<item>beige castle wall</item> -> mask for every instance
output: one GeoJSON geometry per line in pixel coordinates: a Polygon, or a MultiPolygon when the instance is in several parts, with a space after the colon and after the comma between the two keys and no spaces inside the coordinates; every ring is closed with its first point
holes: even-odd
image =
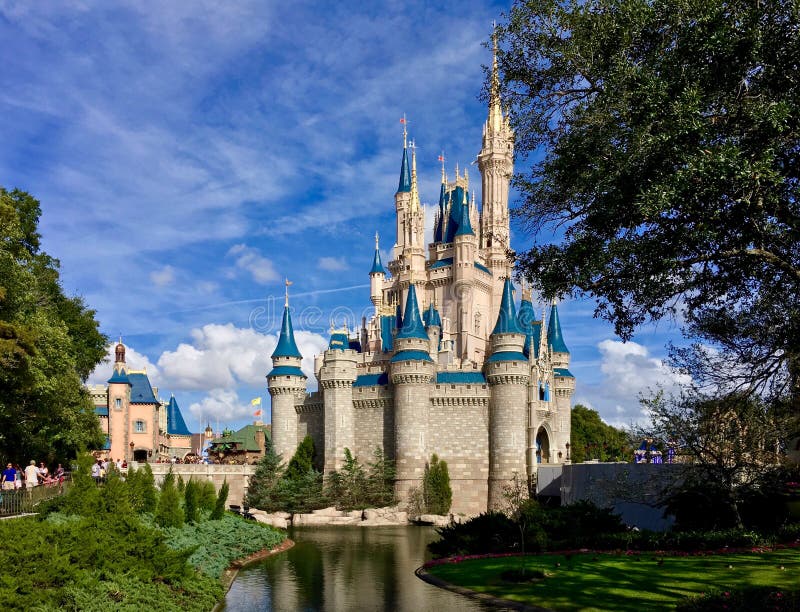
{"type": "MultiPolygon", "coordinates": [[[[228,504],[235,504],[242,505],[245,491],[250,478],[255,471],[256,466],[248,465],[218,465],[149,463],[154,475],[156,486],[160,486],[165,476],[171,469],[176,478],[180,476],[186,481],[193,477],[196,481],[208,480],[213,483],[217,492],[226,480],[229,486],[228,504]]],[[[137,468],[140,464],[132,463],[132,468],[137,468]]]]}
{"type": "Polygon", "coordinates": [[[527,414],[527,380],[523,383],[495,385],[492,389],[489,417],[489,443],[491,451],[489,458],[488,507],[492,509],[502,508],[505,504],[503,489],[510,484],[515,473],[525,482],[526,476],[527,414]]]}

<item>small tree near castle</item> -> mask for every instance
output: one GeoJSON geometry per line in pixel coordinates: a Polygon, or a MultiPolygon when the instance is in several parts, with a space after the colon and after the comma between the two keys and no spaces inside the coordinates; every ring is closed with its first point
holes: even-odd
{"type": "Polygon", "coordinates": [[[427,512],[432,514],[443,515],[448,514],[452,503],[452,491],[450,484],[448,467],[446,462],[439,459],[437,455],[433,454],[429,463],[426,463],[423,480],[423,490],[424,502],[427,512]]]}

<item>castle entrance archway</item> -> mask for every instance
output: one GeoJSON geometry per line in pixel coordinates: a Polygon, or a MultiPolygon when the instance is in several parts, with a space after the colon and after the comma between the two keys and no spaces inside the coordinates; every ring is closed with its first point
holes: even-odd
{"type": "Polygon", "coordinates": [[[536,463],[549,463],[550,451],[549,439],[546,431],[542,426],[537,433],[535,443],[536,463]]]}

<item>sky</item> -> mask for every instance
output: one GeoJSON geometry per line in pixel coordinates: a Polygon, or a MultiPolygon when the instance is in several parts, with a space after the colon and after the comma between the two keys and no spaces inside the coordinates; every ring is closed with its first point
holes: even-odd
{"type": "MultiPolygon", "coordinates": [[[[0,185],[30,192],[41,201],[43,249],[60,260],[64,291],[85,298],[110,340],[110,362],[100,365],[88,382],[103,383],[110,376],[114,342],[122,336],[131,367],[144,368],[164,399],[174,393],[190,429],[199,431],[209,424],[236,428],[254,419],[251,400],[262,396],[267,422],[270,402],[265,383],[279,329],[285,278],[290,278],[295,333],[313,389],[313,356],[327,347],[329,324],[369,316],[369,277],[376,231],[380,233],[383,261],[388,261],[394,235],[394,201],[402,152],[402,115],[416,144],[422,203],[438,202],[441,151],[452,178],[456,162],[479,185],[476,159],[487,108],[479,98],[491,52],[486,47],[493,21],[509,9],[509,2],[367,2],[361,3],[175,0],[170,2],[87,0],[44,2],[0,0],[0,37],[4,48],[0,79],[0,185]]],[[[669,322],[645,327],[623,344],[608,323],[594,319],[592,301],[570,300],[558,307],[577,382],[575,400],[598,410],[605,421],[621,426],[643,419],[639,396],[660,387],[672,389],[682,380],[662,364],[667,341],[680,341],[679,329],[669,322]]],[[[512,224],[512,246],[518,250],[556,236],[527,236],[521,225],[512,224]]]]}

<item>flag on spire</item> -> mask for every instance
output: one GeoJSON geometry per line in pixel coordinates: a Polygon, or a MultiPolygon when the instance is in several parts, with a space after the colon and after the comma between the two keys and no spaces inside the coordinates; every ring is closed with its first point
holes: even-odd
{"type": "Polygon", "coordinates": [[[260,406],[262,401],[262,397],[258,397],[251,400],[251,405],[254,406],[260,406]]]}

